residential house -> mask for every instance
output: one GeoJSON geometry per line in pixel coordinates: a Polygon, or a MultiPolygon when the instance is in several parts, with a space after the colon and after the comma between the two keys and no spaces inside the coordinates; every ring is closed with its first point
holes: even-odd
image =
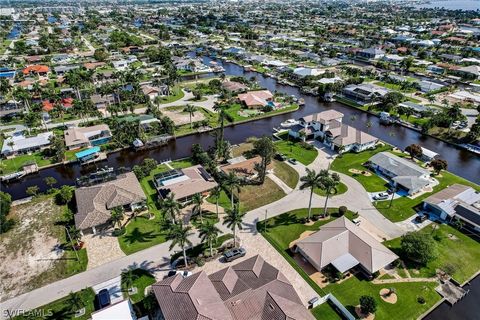
{"type": "Polygon", "coordinates": [[[376,154],[369,159],[370,167],[379,173],[391,180],[391,184],[396,188],[405,190],[409,195],[413,195],[424,190],[424,189],[429,186],[434,182],[430,179],[430,172],[427,170],[422,168],[408,159],[399,157],[389,152],[381,152],[376,154]]]}
{"type": "Polygon", "coordinates": [[[115,97],[113,94],[108,94],[104,96],[103,96],[99,94],[93,94],[90,98],[97,109],[106,109],[107,107],[108,106],[113,104],[116,102],[115,97]]]}
{"type": "Polygon", "coordinates": [[[293,74],[298,78],[303,78],[309,76],[318,76],[324,73],[325,71],[320,69],[312,68],[298,67],[300,68],[296,68],[293,70],[293,74]]]}
{"type": "Polygon", "coordinates": [[[472,79],[479,79],[480,77],[480,66],[476,65],[472,65],[470,66],[462,67],[455,71],[458,73],[458,74],[472,79]]]}
{"type": "Polygon", "coordinates": [[[442,89],[442,88],[446,86],[440,83],[439,83],[426,80],[422,80],[418,82],[418,83],[420,87],[420,91],[427,93],[433,91],[442,89]]]}
{"type": "Polygon", "coordinates": [[[53,132],[46,132],[35,135],[37,136],[26,137],[21,133],[15,133],[11,136],[5,139],[2,147],[1,154],[6,157],[19,154],[23,154],[40,150],[47,148],[51,143],[50,141],[53,136],[53,132]],[[12,146],[9,145],[13,142],[12,146]]]}
{"type": "Polygon", "coordinates": [[[77,207],[77,213],[74,215],[76,228],[84,232],[91,232],[96,233],[97,229],[105,227],[110,223],[112,209],[119,207],[123,207],[126,211],[133,211],[144,207],[146,198],[141,186],[138,180],[133,172],[129,172],[121,174],[114,180],[91,186],[77,188],[75,191],[75,196],[77,207]]]}
{"type": "Polygon", "coordinates": [[[111,132],[108,125],[104,124],[97,125],[88,127],[71,127],[64,131],[65,142],[67,149],[72,150],[87,147],[94,146],[98,146],[106,143],[110,141],[112,137],[112,133],[111,132]]]}
{"type": "Polygon", "coordinates": [[[162,199],[166,197],[170,194],[174,194],[174,199],[182,203],[189,203],[193,195],[200,193],[205,194],[218,185],[208,172],[200,165],[197,165],[182,169],[175,169],[167,172],[163,172],[155,175],[153,181],[159,195],[162,199]]]}
{"type": "Polygon", "coordinates": [[[162,319],[169,320],[190,320],[194,319],[225,320],[264,320],[269,319],[278,320],[282,319],[297,320],[314,320],[313,316],[304,306],[294,288],[287,279],[280,271],[264,260],[261,256],[257,255],[234,265],[228,267],[209,275],[202,271],[185,278],[178,274],[151,285],[162,314],[162,319]]]}
{"type": "Polygon", "coordinates": [[[46,76],[50,72],[50,68],[48,66],[44,65],[32,65],[28,66],[22,70],[23,74],[27,76],[28,75],[33,75],[46,76]]]}
{"type": "Polygon", "coordinates": [[[142,92],[147,96],[148,96],[150,100],[154,100],[157,97],[161,96],[165,96],[169,94],[169,89],[167,85],[154,86],[150,84],[142,84],[141,87],[142,92]]]}
{"type": "Polygon", "coordinates": [[[316,139],[321,141],[332,149],[343,153],[349,151],[360,152],[373,147],[378,142],[378,138],[342,123],[344,114],[335,110],[327,110],[325,111],[300,118],[297,125],[293,126],[289,129],[289,135],[298,139],[303,136],[306,139],[316,139]]]}
{"type": "Polygon", "coordinates": [[[262,108],[268,105],[273,107],[276,105],[273,101],[273,94],[268,90],[262,90],[258,91],[252,91],[244,93],[238,95],[238,100],[244,104],[247,108],[251,109],[255,109],[262,108]]]}
{"type": "Polygon", "coordinates": [[[222,88],[227,91],[233,93],[239,93],[244,92],[248,90],[248,87],[245,85],[239,82],[231,81],[226,81],[222,82],[222,88]]]}
{"type": "MultiPolygon", "coordinates": [[[[257,176],[257,172],[255,168],[256,165],[261,163],[261,156],[256,156],[252,158],[246,159],[243,155],[238,157],[227,160],[228,164],[223,165],[219,168],[225,173],[234,172],[238,176],[251,179],[255,178],[257,176]]],[[[273,164],[271,163],[267,165],[267,171],[273,169],[273,164]]]]}
{"type": "Polygon", "coordinates": [[[355,101],[360,104],[366,104],[371,103],[377,100],[386,95],[389,91],[388,89],[372,84],[365,83],[356,85],[354,84],[348,85],[342,90],[342,94],[346,97],[355,101]]]}
{"type": "Polygon", "coordinates": [[[382,50],[378,48],[367,48],[369,49],[365,49],[357,51],[356,56],[360,58],[367,59],[374,59],[372,60],[383,58],[381,57],[385,56],[385,52],[382,50]]]}
{"type": "Polygon", "coordinates": [[[460,184],[454,184],[430,196],[423,201],[423,209],[438,216],[441,219],[447,221],[458,219],[465,223],[470,228],[480,233],[480,193],[471,187],[460,184]]]}
{"type": "Polygon", "coordinates": [[[416,103],[410,101],[406,101],[401,103],[398,106],[405,108],[411,109],[416,116],[421,116],[423,112],[436,111],[438,110],[427,106],[426,106],[416,103]]]}
{"type": "Polygon", "coordinates": [[[297,242],[295,251],[299,253],[316,269],[321,272],[326,267],[331,265],[340,272],[344,273],[355,267],[359,267],[360,270],[370,275],[389,265],[399,257],[374,238],[368,233],[345,217],[343,216],[322,226],[320,230],[297,242]]]}
{"type": "Polygon", "coordinates": [[[53,69],[55,73],[59,76],[62,76],[69,71],[74,70],[80,68],[80,65],[58,65],[60,66],[55,66],[53,69]]]}

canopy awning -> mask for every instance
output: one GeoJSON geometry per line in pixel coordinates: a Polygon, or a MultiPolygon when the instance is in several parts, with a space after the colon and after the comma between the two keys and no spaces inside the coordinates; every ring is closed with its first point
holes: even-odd
{"type": "Polygon", "coordinates": [[[339,272],[343,273],[348,270],[349,270],[359,264],[359,261],[349,253],[347,253],[343,255],[332,261],[331,263],[339,272]]]}

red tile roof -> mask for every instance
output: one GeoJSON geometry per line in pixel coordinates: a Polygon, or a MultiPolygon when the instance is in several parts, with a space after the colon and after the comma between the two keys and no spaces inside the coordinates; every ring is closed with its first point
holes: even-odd
{"type": "Polygon", "coordinates": [[[33,72],[34,73],[45,73],[49,72],[49,67],[45,65],[31,65],[22,70],[25,75],[26,75],[33,72]]]}

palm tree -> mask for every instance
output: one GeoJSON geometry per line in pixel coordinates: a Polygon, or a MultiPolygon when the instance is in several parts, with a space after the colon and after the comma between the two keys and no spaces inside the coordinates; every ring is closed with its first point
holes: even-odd
{"type": "Polygon", "coordinates": [[[125,290],[128,292],[130,288],[132,288],[134,284],[134,281],[138,279],[140,277],[139,276],[133,269],[129,269],[122,272],[121,277],[121,283],[125,290]]]}
{"type": "Polygon", "coordinates": [[[68,304],[70,308],[70,310],[68,311],[75,313],[79,310],[84,307],[84,302],[82,299],[82,298],[78,292],[70,292],[70,293],[68,296],[68,304]]]}
{"type": "Polygon", "coordinates": [[[327,206],[329,198],[329,197],[332,192],[340,182],[340,177],[337,173],[333,173],[331,174],[326,170],[321,170],[319,174],[321,178],[320,179],[320,189],[324,190],[326,192],[326,196],[324,208],[324,216],[328,216],[327,210],[327,206]]]}
{"type": "MultiPolygon", "coordinates": [[[[7,142],[7,144],[10,148],[12,152],[13,155],[14,151],[15,144],[13,140],[11,140],[7,142]]],[[[15,155],[12,159],[13,163],[15,168],[17,168],[15,161],[15,155]]]]}
{"type": "Polygon", "coordinates": [[[167,240],[172,240],[169,250],[171,250],[177,245],[181,247],[183,252],[185,267],[188,267],[188,264],[186,252],[186,245],[191,246],[192,242],[188,238],[192,235],[191,231],[191,227],[189,226],[184,227],[181,222],[178,224],[173,224],[167,236],[167,240]]]}
{"type": "Polygon", "coordinates": [[[241,185],[241,180],[236,176],[234,172],[230,171],[225,177],[223,183],[224,187],[227,188],[230,193],[231,199],[231,206],[233,209],[234,201],[234,193],[235,189],[238,193],[242,190],[240,189],[241,185]]]}
{"type": "Polygon", "coordinates": [[[217,137],[216,145],[217,149],[217,154],[221,154],[223,152],[220,152],[223,145],[224,133],[224,122],[227,116],[226,109],[229,107],[225,104],[221,104],[215,103],[213,107],[214,111],[218,112],[218,119],[220,123],[220,133],[217,137]]]}
{"type": "Polygon", "coordinates": [[[215,223],[206,223],[208,224],[203,224],[201,225],[199,234],[201,238],[202,242],[208,242],[208,243],[210,250],[210,256],[213,256],[213,243],[221,232],[214,224],[215,223]]]}
{"type": "Polygon", "coordinates": [[[210,191],[210,196],[215,198],[216,211],[217,219],[219,216],[219,200],[221,193],[221,186],[217,186],[210,191]]]}
{"type": "Polygon", "coordinates": [[[188,106],[187,104],[183,111],[189,113],[190,121],[190,128],[192,128],[192,118],[194,115],[196,111],[196,107],[192,105],[188,104],[188,106]]]}
{"type": "Polygon", "coordinates": [[[313,193],[315,188],[320,188],[321,184],[321,175],[316,173],[315,170],[311,170],[308,168],[306,168],[306,175],[301,177],[300,180],[302,183],[300,187],[300,191],[305,189],[310,188],[309,206],[308,209],[308,220],[312,219],[311,218],[311,209],[313,193]]]}
{"type": "Polygon", "coordinates": [[[111,218],[110,218],[114,225],[119,224],[119,227],[121,227],[121,222],[123,219],[124,215],[124,211],[123,207],[114,207],[111,213],[111,218]]]}
{"type": "Polygon", "coordinates": [[[192,198],[192,202],[194,205],[193,209],[192,207],[192,212],[196,214],[197,213],[199,214],[201,223],[203,224],[202,207],[203,206],[205,197],[200,193],[196,193],[192,198]]]}
{"type": "Polygon", "coordinates": [[[237,202],[231,209],[227,209],[226,211],[226,215],[224,219],[223,224],[225,225],[233,231],[234,241],[234,247],[236,247],[236,230],[237,228],[241,230],[243,229],[242,224],[244,215],[245,214],[240,212],[239,208],[239,204],[237,202]]]}
{"type": "Polygon", "coordinates": [[[180,213],[180,205],[174,198],[174,194],[170,193],[167,197],[162,200],[161,206],[163,209],[164,213],[168,215],[173,223],[175,224],[176,222],[175,216],[180,213]]]}

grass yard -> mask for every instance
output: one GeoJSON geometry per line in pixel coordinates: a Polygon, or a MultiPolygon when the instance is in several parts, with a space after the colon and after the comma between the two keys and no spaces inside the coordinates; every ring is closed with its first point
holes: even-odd
{"type": "Polygon", "coordinates": [[[243,108],[241,104],[235,103],[230,106],[226,111],[228,115],[233,121],[234,123],[251,119],[256,119],[268,117],[278,114],[286,113],[291,112],[298,110],[299,106],[295,104],[278,109],[268,112],[253,112],[258,110],[254,110],[243,108]],[[250,116],[246,116],[238,115],[239,111],[252,112],[250,116]]]}
{"type": "Polygon", "coordinates": [[[64,319],[68,319],[85,320],[90,319],[91,313],[95,312],[94,303],[95,295],[94,291],[90,288],[86,288],[78,292],[79,295],[85,307],[85,314],[76,318],[74,313],[71,309],[68,296],[55,301],[51,303],[35,309],[29,314],[22,315],[12,318],[16,320],[39,319],[40,318],[45,320],[64,319]],[[40,314],[44,315],[40,317],[32,317],[32,315],[36,315],[40,314]]]}
{"type": "MultiPolygon", "coordinates": [[[[195,258],[204,253],[205,251],[210,249],[208,243],[203,243],[192,247],[186,250],[186,252],[187,256],[191,258],[195,258]]],[[[233,239],[233,234],[227,233],[229,234],[224,234],[218,237],[215,242],[212,242],[212,249],[216,249],[220,247],[224,242],[230,239],[233,239]]],[[[173,261],[180,257],[184,257],[182,251],[179,251],[171,255],[171,261],[173,261]]]]}
{"type": "Polygon", "coordinates": [[[362,184],[365,189],[369,192],[385,191],[387,188],[387,182],[363,166],[362,164],[369,160],[373,155],[379,152],[391,150],[391,146],[387,145],[378,147],[374,150],[368,150],[358,153],[345,153],[340,157],[338,157],[332,162],[331,169],[338,172],[343,173],[352,177],[362,184]],[[371,174],[369,177],[362,174],[358,174],[350,172],[349,169],[355,169],[360,171],[364,171],[371,174]]]}
{"type": "Polygon", "coordinates": [[[169,163],[173,168],[177,169],[181,169],[189,167],[194,165],[191,160],[190,158],[183,158],[185,159],[180,159],[173,161],[170,163],[169,163]]]}
{"type": "MultiPolygon", "coordinates": [[[[334,196],[343,194],[348,191],[348,187],[343,183],[341,182],[337,185],[336,190],[333,190],[333,193],[329,196],[334,196]]],[[[327,194],[328,193],[324,190],[316,188],[314,191],[317,195],[325,197],[327,194]]]]}
{"type": "Polygon", "coordinates": [[[172,103],[181,99],[184,97],[184,93],[180,87],[178,86],[174,86],[171,90],[172,92],[173,93],[168,96],[162,97],[160,97],[160,104],[172,103]]]}
{"type": "Polygon", "coordinates": [[[133,272],[137,278],[133,282],[132,288],[137,288],[137,293],[129,295],[127,292],[128,288],[122,283],[123,294],[125,298],[130,298],[133,304],[135,304],[141,301],[145,298],[145,288],[155,283],[156,281],[155,277],[151,273],[146,270],[142,269],[135,269],[133,272]]]}
{"type": "MultiPolygon", "coordinates": [[[[246,212],[276,201],[284,197],[286,195],[283,191],[277,184],[267,177],[266,177],[263,185],[246,185],[241,187],[241,191],[238,195],[235,191],[234,196],[236,200],[239,196],[240,207],[243,212],[246,212]]],[[[226,209],[231,209],[231,199],[229,194],[222,190],[219,199],[219,206],[220,206],[226,209]]],[[[216,204],[216,198],[211,196],[207,198],[207,201],[213,204],[216,204]]]]}
{"type": "Polygon", "coordinates": [[[273,160],[274,174],[284,182],[291,188],[294,189],[296,186],[299,180],[299,176],[298,172],[289,165],[287,163],[276,160],[273,160]]]}
{"type": "Polygon", "coordinates": [[[251,150],[254,148],[252,143],[245,142],[233,147],[232,148],[231,153],[232,151],[232,157],[237,157],[241,156],[246,152],[251,150]]]}
{"type": "Polygon", "coordinates": [[[322,320],[341,320],[342,316],[337,313],[332,305],[327,301],[319,306],[318,306],[311,310],[312,313],[315,318],[315,319],[322,320]]]}
{"type": "Polygon", "coordinates": [[[480,186],[467,180],[446,171],[442,171],[440,175],[436,177],[440,183],[433,188],[433,192],[424,194],[413,199],[407,197],[403,197],[393,200],[391,208],[389,205],[390,201],[382,201],[375,203],[375,207],[386,217],[393,222],[403,221],[416,213],[415,208],[421,204],[425,198],[453,184],[457,183],[470,186],[480,192],[480,186]]]}
{"type": "Polygon", "coordinates": [[[0,169],[2,174],[6,174],[14,172],[21,170],[23,165],[30,162],[36,162],[39,167],[47,166],[53,163],[51,159],[47,158],[44,158],[42,151],[39,151],[31,154],[19,155],[14,157],[14,158],[2,160],[0,162],[0,169]]]}
{"type": "Polygon", "coordinates": [[[412,277],[433,277],[436,273],[436,269],[441,269],[448,265],[454,266],[455,271],[453,274],[453,278],[460,283],[467,281],[472,276],[480,269],[480,244],[478,240],[473,239],[456,229],[448,225],[443,224],[439,225],[434,224],[436,227],[434,231],[432,224],[417,232],[423,233],[432,234],[437,245],[438,251],[438,257],[430,262],[425,266],[418,266],[402,257],[401,247],[400,249],[401,237],[385,242],[385,245],[400,256],[404,260],[407,265],[409,272],[412,277]],[[455,236],[449,239],[449,235],[455,236]]]}
{"type": "MultiPolygon", "coordinates": [[[[387,285],[382,284],[376,285],[368,281],[354,277],[339,283],[330,284],[326,287],[322,289],[308,276],[289,254],[288,246],[292,241],[297,239],[304,231],[311,230],[317,230],[322,225],[332,221],[333,217],[327,220],[316,221],[313,226],[307,226],[301,223],[299,219],[307,215],[308,209],[299,209],[268,219],[268,225],[267,232],[262,232],[262,234],[272,245],[312,287],[319,295],[323,296],[327,293],[331,293],[353,314],[355,314],[354,307],[359,304],[359,298],[363,295],[370,295],[374,297],[377,303],[377,310],[375,314],[375,319],[414,319],[425,312],[441,299],[434,289],[437,283],[400,283],[390,284],[386,287],[394,287],[399,298],[397,304],[390,304],[383,301],[379,295],[379,291],[387,285]],[[421,296],[427,301],[424,305],[419,304],[416,299],[421,296]]],[[[323,319],[321,311],[314,309],[313,314],[319,319],[323,319]]],[[[264,230],[263,220],[257,224],[258,230],[264,230]]],[[[346,216],[351,219],[354,213],[348,212],[346,216]]],[[[315,213],[320,213],[321,209],[315,207],[315,213]]],[[[338,209],[328,208],[334,213],[338,209]]],[[[328,319],[334,315],[328,312],[328,319]]]]}
{"type": "Polygon", "coordinates": [[[155,245],[165,242],[167,233],[166,231],[161,228],[164,221],[162,214],[157,211],[154,218],[150,220],[147,216],[139,216],[133,219],[125,226],[127,232],[118,238],[119,244],[123,252],[127,255],[140,251],[155,245]]]}
{"type": "Polygon", "coordinates": [[[318,150],[314,149],[309,150],[301,146],[301,144],[293,141],[280,140],[275,142],[276,147],[278,152],[283,154],[289,158],[294,158],[301,163],[305,165],[308,165],[314,161],[318,154],[318,150]]]}

